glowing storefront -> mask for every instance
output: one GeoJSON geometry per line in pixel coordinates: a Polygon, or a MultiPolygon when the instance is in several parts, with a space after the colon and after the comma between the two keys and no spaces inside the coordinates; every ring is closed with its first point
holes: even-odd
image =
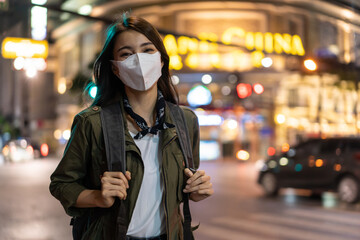
{"type": "MultiPolygon", "coordinates": [[[[202,144],[213,150],[212,156],[206,155],[203,159],[212,159],[216,154],[234,157],[238,150],[245,150],[250,153],[250,160],[256,160],[265,156],[269,146],[279,148],[288,143],[292,144],[300,139],[312,136],[346,134],[357,134],[357,88],[348,82],[342,83],[343,79],[336,74],[306,72],[302,66],[305,56],[322,57],[335,57],[338,62],[348,63],[357,59],[357,55],[352,54],[355,44],[350,37],[357,32],[360,19],[355,13],[351,15],[351,25],[344,8],[329,3],[309,1],[216,1],[153,1],[149,4],[135,0],[130,3],[125,1],[113,1],[94,8],[91,16],[120,16],[123,11],[131,8],[132,14],[143,17],[155,25],[161,32],[170,57],[174,83],[178,84],[181,104],[189,104],[196,108],[202,126],[201,130],[202,144]]],[[[248,156],[240,151],[239,156],[248,156]]]]}

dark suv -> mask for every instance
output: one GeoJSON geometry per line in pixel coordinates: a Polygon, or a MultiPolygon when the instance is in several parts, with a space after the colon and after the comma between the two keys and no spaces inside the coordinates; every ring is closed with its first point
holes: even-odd
{"type": "Polygon", "coordinates": [[[333,190],[337,191],[340,199],[345,202],[352,203],[359,201],[360,197],[360,138],[353,138],[344,138],[311,139],[296,146],[291,148],[287,152],[280,155],[268,158],[263,165],[259,174],[258,183],[262,185],[267,196],[278,194],[278,189],[284,187],[308,189],[325,191],[329,190],[333,190]]]}

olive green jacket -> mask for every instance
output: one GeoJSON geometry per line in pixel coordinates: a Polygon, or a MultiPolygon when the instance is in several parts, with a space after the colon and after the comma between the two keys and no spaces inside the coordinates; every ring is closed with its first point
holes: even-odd
{"type": "MultiPolygon", "coordinates": [[[[89,214],[96,220],[90,222],[90,226],[82,239],[107,240],[115,239],[117,209],[119,205],[119,200],[110,208],[78,208],[74,207],[80,193],[86,189],[101,189],[101,175],[108,170],[100,115],[101,107],[96,106],[87,109],[78,114],[74,119],[71,137],[67,145],[62,159],[51,177],[50,190],[51,194],[61,202],[67,214],[74,217],[89,214]]],[[[165,211],[168,240],[183,240],[182,218],[179,206],[182,201],[185,182],[184,169],[185,167],[184,160],[175,127],[160,131],[160,141],[159,146],[162,162],[161,173],[164,183],[164,191],[163,202],[165,211]]],[[[131,172],[132,178],[129,182],[128,196],[124,202],[127,210],[127,226],[129,225],[141,185],[144,172],[144,167],[139,149],[134,142],[128,131],[125,131],[126,158],[127,170],[131,172]]],[[[190,109],[183,107],[193,152],[194,166],[197,170],[199,164],[199,129],[197,117],[190,109]]],[[[165,112],[165,121],[174,124],[167,106],[165,112]]],[[[143,202],[147,199],[138,199],[143,202]]],[[[124,106],[120,103],[122,111],[124,106]]],[[[127,129],[126,120],[124,128],[127,129]]]]}

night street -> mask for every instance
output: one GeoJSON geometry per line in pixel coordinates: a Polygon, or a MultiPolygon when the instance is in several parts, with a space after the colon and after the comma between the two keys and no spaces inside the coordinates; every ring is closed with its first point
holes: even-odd
{"type": "MultiPolygon", "coordinates": [[[[245,240],[266,239],[300,239],[333,240],[360,239],[360,205],[351,205],[340,203],[336,200],[336,195],[331,193],[323,194],[322,198],[310,197],[308,192],[287,190],[282,191],[279,197],[272,199],[262,197],[262,191],[256,183],[255,164],[228,162],[203,162],[202,166],[212,178],[215,190],[214,196],[203,202],[192,204],[193,226],[200,222],[200,226],[195,235],[197,240],[241,239],[245,240]]],[[[56,240],[71,239],[70,217],[66,216],[60,204],[48,192],[49,176],[58,163],[53,159],[42,160],[25,163],[0,165],[0,188],[1,192],[0,211],[0,239],[5,240],[56,240]]]]}
{"type": "MultiPolygon", "coordinates": [[[[53,172],[52,191],[63,202],[67,212],[77,214],[71,211],[75,201],[77,207],[113,207],[107,211],[91,214],[87,233],[97,239],[113,240],[119,232],[130,240],[163,238],[164,228],[170,240],[189,240],[190,224],[184,224],[185,234],[181,234],[182,183],[186,192],[196,192],[192,197],[200,202],[190,202],[195,240],[360,240],[360,0],[224,0],[194,0],[190,1],[162,0],[0,0],[0,240],[73,240],[71,221],[60,202],[49,193],[50,176],[53,172]],[[113,224],[117,212],[124,210],[112,201],[113,195],[125,200],[130,223],[127,231],[116,232],[113,224]],[[102,198],[97,191],[86,191],[75,182],[79,178],[90,189],[102,185],[102,198]],[[128,172],[125,179],[114,172],[103,174],[105,170],[128,172]],[[203,175],[190,173],[199,162],[203,175]],[[55,171],[66,148],[63,164],[55,171]],[[127,166],[118,163],[119,158],[127,161],[127,166]]],[[[118,230],[127,225],[118,217],[118,230]]]]}

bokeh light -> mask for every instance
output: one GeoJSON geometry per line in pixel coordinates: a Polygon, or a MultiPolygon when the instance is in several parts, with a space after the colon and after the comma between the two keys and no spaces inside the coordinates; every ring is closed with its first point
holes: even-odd
{"type": "Polygon", "coordinates": [[[276,151],[277,150],[273,147],[269,147],[267,150],[267,154],[270,156],[271,156],[275,155],[276,151]]]}
{"type": "Polygon", "coordinates": [[[270,57],[266,57],[262,59],[261,62],[262,66],[266,68],[268,68],[272,66],[273,62],[271,58],[270,57]]]}
{"type": "Polygon", "coordinates": [[[311,59],[308,59],[304,61],[304,64],[305,68],[311,71],[315,71],[317,68],[317,66],[315,62],[311,59]]]}
{"type": "Polygon", "coordinates": [[[243,150],[239,150],[236,154],[237,159],[244,161],[248,160],[250,156],[250,155],[247,151],[243,150]]]}
{"type": "Polygon", "coordinates": [[[204,74],[206,75],[203,75],[201,81],[205,84],[210,84],[212,81],[212,76],[208,74],[204,74]]]}

